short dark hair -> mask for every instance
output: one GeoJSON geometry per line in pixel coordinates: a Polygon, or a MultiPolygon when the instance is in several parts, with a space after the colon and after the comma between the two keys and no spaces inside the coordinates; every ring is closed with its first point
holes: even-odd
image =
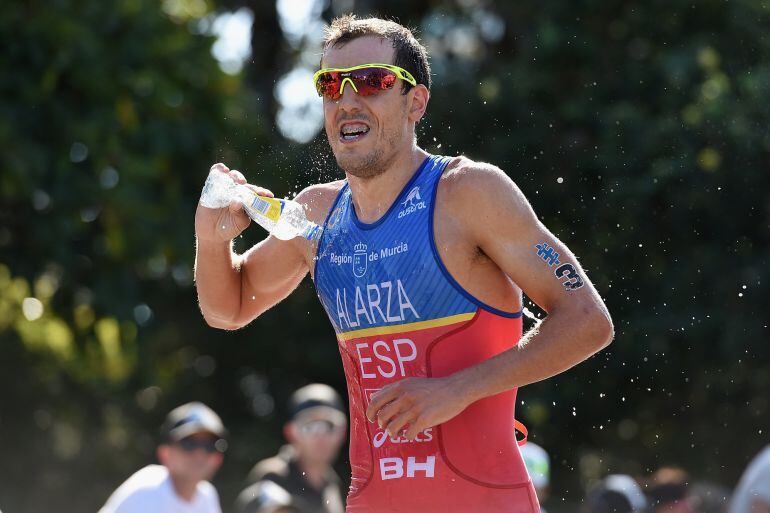
{"type": "MultiPolygon", "coordinates": [[[[430,90],[431,86],[430,66],[426,49],[413,34],[411,30],[394,21],[378,18],[359,19],[353,14],[346,14],[333,20],[330,26],[326,29],[323,41],[323,51],[335,46],[341,45],[360,37],[373,36],[391,40],[395,51],[394,64],[410,72],[418,84],[422,84],[430,90]]],[[[401,92],[406,93],[412,85],[404,81],[401,92]]]]}

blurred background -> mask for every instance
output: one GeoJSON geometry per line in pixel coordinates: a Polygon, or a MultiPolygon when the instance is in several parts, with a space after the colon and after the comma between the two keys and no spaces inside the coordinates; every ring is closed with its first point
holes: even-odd
{"type": "MultiPolygon", "coordinates": [[[[310,183],[341,178],[322,131],[322,108],[310,79],[319,62],[322,29],[334,16],[347,12],[385,15],[413,28],[432,54],[434,86],[426,120],[419,127],[419,143],[430,152],[469,157],[498,164],[518,183],[543,221],[577,254],[615,318],[616,340],[609,348],[566,374],[520,389],[519,417],[530,427],[530,439],[546,448],[552,457],[549,511],[575,511],[591,482],[613,471],[643,476],[664,465],[681,466],[696,479],[732,488],[751,457],[770,441],[769,253],[770,249],[770,2],[766,0],[650,0],[646,2],[571,0],[496,2],[481,0],[32,0],[5,2],[0,19],[0,507],[6,512],[95,512],[123,479],[154,459],[157,428],[170,408],[197,399],[217,410],[232,433],[224,466],[214,480],[227,512],[253,463],[277,451],[289,393],[307,382],[321,381],[344,393],[344,377],[334,336],[309,279],[285,302],[237,333],[207,328],[198,310],[192,277],[195,207],[208,168],[219,160],[281,196],[291,196],[310,183]]],[[[236,244],[243,251],[265,234],[254,224],[236,244]]],[[[349,472],[344,454],[337,467],[344,477],[349,472]]]]}

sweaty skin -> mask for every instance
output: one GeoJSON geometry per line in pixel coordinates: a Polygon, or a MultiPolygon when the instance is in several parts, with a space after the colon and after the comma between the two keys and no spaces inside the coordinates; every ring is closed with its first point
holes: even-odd
{"type": "MultiPolygon", "coordinates": [[[[435,201],[434,233],[437,250],[447,270],[463,289],[491,307],[507,311],[522,309],[522,291],[549,314],[536,330],[528,332],[514,348],[443,378],[412,377],[391,383],[372,395],[366,415],[393,435],[407,428],[406,438],[413,440],[422,431],[452,419],[475,401],[561,373],[582,361],[609,344],[613,335],[612,321],[600,297],[572,252],[540,222],[517,185],[500,168],[458,156],[450,162],[439,181],[435,201]],[[585,285],[568,291],[534,247],[545,242],[560,254],[560,262],[572,264],[585,285]]],[[[324,100],[325,127],[329,143],[348,181],[357,218],[368,224],[381,219],[428,154],[416,145],[413,128],[426,112],[429,90],[420,84],[402,95],[400,81],[395,88],[363,98],[347,86],[339,101],[324,100]],[[342,124],[353,121],[366,123],[371,131],[359,141],[345,142],[339,137],[342,124]]],[[[284,242],[270,236],[242,255],[233,253],[231,239],[248,226],[248,219],[238,207],[214,210],[199,206],[196,215],[196,282],[202,314],[211,326],[231,330],[244,326],[290,294],[314,266],[315,244],[298,238],[284,242]]],[[[390,41],[372,37],[362,37],[325,50],[323,67],[347,67],[370,62],[393,63],[394,54],[390,41]]],[[[309,219],[322,225],[344,181],[308,186],[296,199],[305,205],[309,219]]],[[[227,173],[236,181],[244,183],[242,175],[218,163],[211,170],[227,173]]]]}

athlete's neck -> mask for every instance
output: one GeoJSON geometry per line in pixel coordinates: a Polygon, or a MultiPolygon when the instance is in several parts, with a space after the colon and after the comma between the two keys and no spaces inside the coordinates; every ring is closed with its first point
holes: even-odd
{"type": "Polygon", "coordinates": [[[361,178],[349,175],[347,177],[351,189],[352,199],[358,219],[365,223],[371,223],[377,221],[386,213],[401,191],[429,154],[415,144],[410,150],[394,160],[393,164],[384,172],[374,177],[368,178],[361,178]]]}
{"type": "Polygon", "coordinates": [[[186,502],[190,502],[194,499],[197,489],[198,482],[196,480],[195,482],[170,475],[173,488],[177,496],[186,502]]]}

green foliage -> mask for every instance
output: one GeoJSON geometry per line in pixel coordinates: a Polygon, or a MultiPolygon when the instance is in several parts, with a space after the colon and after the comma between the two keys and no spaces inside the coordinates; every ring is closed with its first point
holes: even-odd
{"type": "MultiPolygon", "coordinates": [[[[279,139],[273,132],[272,82],[298,58],[283,46],[273,3],[255,4],[254,63],[240,76],[223,75],[210,53],[212,38],[191,30],[199,16],[246,2],[57,0],[12,3],[0,18],[0,342],[4,351],[0,364],[0,437],[6,441],[0,459],[15,463],[0,469],[0,507],[20,511],[94,511],[119,481],[152,458],[154,430],[167,410],[184,400],[201,399],[221,412],[233,435],[228,461],[217,479],[226,509],[249,466],[279,445],[282,404],[292,389],[309,381],[323,381],[345,390],[334,337],[309,283],[242,332],[224,334],[203,325],[192,286],[193,214],[203,177],[213,162],[223,161],[281,195],[339,176],[322,135],[304,148],[279,139]],[[64,508],[55,497],[73,497],[64,508]]],[[[770,233],[770,180],[766,171],[770,148],[770,41],[767,37],[770,7],[766,1],[693,2],[445,2],[358,2],[355,7],[393,16],[417,29],[432,51],[435,80],[427,118],[419,128],[420,141],[433,153],[463,154],[499,165],[516,180],[546,224],[574,250],[607,302],[616,324],[616,342],[605,352],[562,376],[520,390],[520,413],[538,442],[552,452],[555,498],[577,501],[586,480],[609,471],[645,472],[667,462],[683,465],[699,477],[732,485],[750,456],[766,442],[767,339],[768,252],[770,233]]],[[[236,245],[243,250],[263,235],[253,226],[236,245]]]]}
{"type": "Polygon", "coordinates": [[[73,497],[66,511],[93,511],[120,479],[152,456],[153,436],[162,410],[191,395],[212,401],[192,384],[211,371],[192,369],[204,347],[197,342],[209,333],[198,314],[192,283],[193,215],[201,184],[218,151],[235,141],[264,145],[265,122],[249,118],[259,107],[237,77],[224,75],[209,52],[213,38],[193,34],[189,28],[194,21],[166,1],[167,15],[154,0],[20,2],[6,7],[0,21],[0,148],[0,338],[5,356],[0,367],[0,386],[4,392],[0,423],[5,441],[2,460],[18,462],[24,473],[8,464],[0,473],[0,508],[35,511],[59,509],[52,497],[73,497]],[[28,393],[9,394],[22,386],[28,393]],[[109,462],[109,454],[122,455],[109,462]]]}

